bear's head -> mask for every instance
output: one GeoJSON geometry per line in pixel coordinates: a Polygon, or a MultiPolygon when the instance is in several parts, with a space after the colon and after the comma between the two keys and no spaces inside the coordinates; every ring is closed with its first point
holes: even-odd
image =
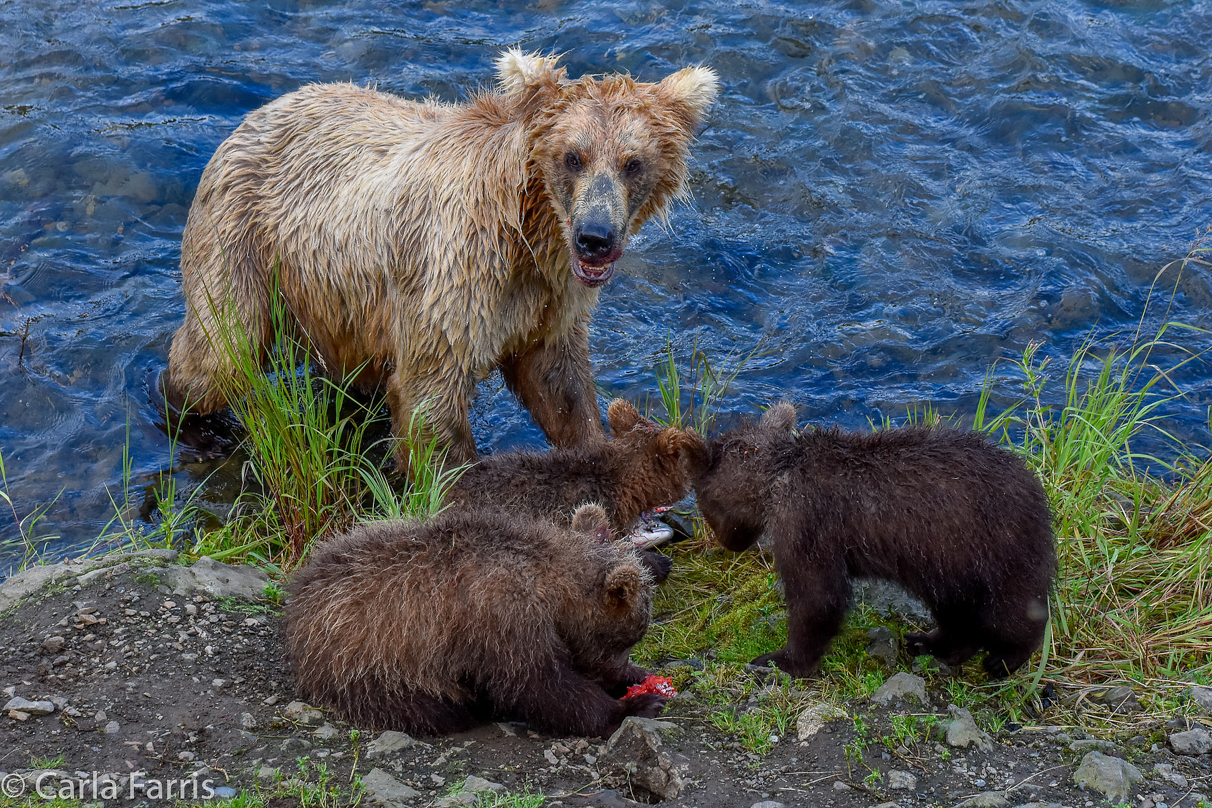
{"type": "Polygon", "coordinates": [[[790,446],[789,439],[794,433],[796,418],[794,406],[785,402],[769,408],[757,423],[749,423],[707,442],[703,450],[688,455],[689,470],[700,510],[720,545],[729,550],[738,551],[746,549],[759,539],[764,529],[770,490],[774,483],[779,459],[790,446]]]}
{"type": "Polygon", "coordinates": [[[633,405],[622,399],[614,399],[608,407],[608,417],[613,437],[608,444],[612,475],[619,489],[616,493],[616,529],[623,532],[642,513],[655,507],[674,503],[686,496],[690,489],[690,458],[705,450],[704,442],[694,430],[662,426],[642,416],[633,405]]]}
{"type": "Polygon", "coordinates": [[[498,81],[505,94],[529,98],[534,112],[531,125],[531,159],[543,181],[552,206],[562,225],[569,249],[571,270],[580,282],[593,288],[607,282],[630,237],[649,217],[663,216],[671,200],[686,197],[687,150],[695,132],[718,93],[718,76],[707,67],[687,67],[656,83],[640,83],[625,75],[588,76],[572,81],[553,58],[510,50],[498,60],[498,81]]]}
{"type": "Polygon", "coordinates": [[[630,650],[646,633],[651,614],[653,584],[651,574],[632,549],[613,542],[606,512],[595,503],[579,507],[573,516],[572,530],[591,545],[589,557],[593,560],[575,573],[584,576],[584,591],[562,613],[569,622],[560,631],[572,652],[574,666],[584,674],[604,683],[617,682],[627,668],[630,650]]]}

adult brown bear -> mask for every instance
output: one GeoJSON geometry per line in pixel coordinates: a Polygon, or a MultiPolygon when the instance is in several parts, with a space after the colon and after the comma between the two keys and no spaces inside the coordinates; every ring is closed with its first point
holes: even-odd
{"type": "Polygon", "coordinates": [[[412,101],[352,84],[308,85],[253,112],[218,149],[203,173],[184,231],[181,264],[186,304],[186,320],[174,336],[162,389],[170,406],[205,414],[223,408],[235,370],[222,341],[237,325],[263,356],[271,338],[271,296],[277,287],[299,335],[332,374],[361,369],[358,381],[368,387],[385,383],[396,435],[404,435],[416,407],[428,409],[427,431],[449,447],[452,462],[470,461],[476,454],[467,415],[475,384],[496,367],[554,445],[567,448],[604,439],[588,351],[588,318],[630,235],[685,192],[687,150],[694,131],[717,94],[717,76],[707,67],[685,68],[652,85],[619,74],[570,80],[553,58],[509,50],[497,60],[498,92],[478,94],[466,104],[412,101]]]}

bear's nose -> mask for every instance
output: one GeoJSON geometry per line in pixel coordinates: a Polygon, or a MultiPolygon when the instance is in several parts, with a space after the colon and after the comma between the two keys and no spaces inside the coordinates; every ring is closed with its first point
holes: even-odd
{"type": "Polygon", "coordinates": [[[591,260],[602,258],[610,254],[614,247],[615,234],[612,228],[607,222],[582,222],[575,233],[575,241],[579,257],[591,260]]]}

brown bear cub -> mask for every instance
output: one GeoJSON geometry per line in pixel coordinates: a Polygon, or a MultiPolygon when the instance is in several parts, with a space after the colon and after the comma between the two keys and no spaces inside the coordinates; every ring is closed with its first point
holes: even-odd
{"type": "Polygon", "coordinates": [[[948,665],[958,665],[983,648],[988,652],[983,666],[992,678],[1016,671],[1041,644],[1048,615],[1048,597],[1057,567],[1049,507],[1040,482],[1020,459],[975,433],[946,428],[907,427],[868,434],[847,433],[832,429],[795,432],[795,410],[787,403],[770,409],[759,421],[713,439],[698,457],[695,487],[700,508],[722,547],[736,551],[749,547],[764,533],[773,543],[776,568],[784,584],[788,609],[788,642],[782,649],[754,660],[755,664],[772,663],[791,675],[813,675],[849,608],[852,577],[873,577],[897,583],[929,605],[938,625],[932,632],[906,636],[911,654],[930,654],[948,665]]]}
{"type": "Polygon", "coordinates": [[[366,524],[323,544],[291,583],[286,611],[286,649],[301,697],[331,707],[342,719],[361,726],[425,735],[455,732],[494,718],[516,718],[556,735],[608,736],[628,715],[654,717],[666,700],[657,694],[618,700],[610,692],[645,679],[647,672],[628,662],[629,649],[645,635],[651,612],[651,577],[633,553],[610,542],[606,513],[596,505],[578,509],[570,529],[500,511],[466,510],[446,513],[429,522],[385,522],[366,524]]]}
{"type": "MultiPolygon", "coordinates": [[[[644,511],[679,501],[690,492],[687,463],[690,452],[702,453],[703,441],[694,431],[662,427],[640,415],[634,406],[618,398],[609,404],[608,417],[613,437],[610,441],[573,449],[553,450],[548,452],[510,451],[484,458],[465,472],[448,494],[448,502],[464,507],[496,507],[537,518],[554,519],[557,525],[569,526],[575,508],[587,503],[599,503],[607,512],[614,535],[621,537],[644,511]]],[[[671,561],[658,553],[645,552],[640,556],[660,584],[668,575],[671,561]]]]}

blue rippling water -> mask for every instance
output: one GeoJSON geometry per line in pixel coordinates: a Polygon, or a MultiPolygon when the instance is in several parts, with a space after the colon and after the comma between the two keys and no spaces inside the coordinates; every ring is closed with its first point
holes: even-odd
{"type": "MultiPolygon", "coordinates": [[[[178,267],[180,235],[197,181],[209,156],[249,110],[313,81],[371,82],[390,92],[456,99],[489,82],[496,51],[511,45],[563,52],[573,74],[621,70],[652,80],[688,63],[710,64],[725,87],[691,165],[695,203],[674,211],[668,231],[651,224],[636,239],[603,297],[591,337],[601,383],[609,393],[641,398],[654,390],[652,371],[669,333],[684,354],[695,341],[716,359],[763,344],[725,402],[724,421],[782,397],[796,401],[804,417],[856,427],[930,400],[946,411],[970,413],[989,365],[1038,339],[1061,366],[1088,334],[1156,330],[1165,319],[1209,326],[1212,278],[1201,264],[1163,273],[1153,306],[1145,308],[1152,282],[1212,221],[1209,109],[1212,90],[1212,15],[1206,2],[1081,2],[1008,0],[796,3],[744,2],[337,3],[173,0],[137,3],[0,0],[0,447],[19,512],[50,502],[42,531],[60,536],[51,551],[76,552],[93,540],[122,498],[122,447],[128,444],[135,484],[172,461],[148,394],[183,312],[178,267]]],[[[541,443],[541,436],[495,379],[477,398],[473,424],[482,449],[541,443]]],[[[1168,408],[1168,427],[1187,442],[1206,442],[1212,373],[1201,359],[1174,375],[1188,396],[1168,408]]],[[[214,465],[181,463],[180,481],[195,485],[214,465]]],[[[211,482],[213,500],[232,496],[235,470],[211,482]]],[[[1183,349],[1207,347],[1200,334],[1174,332],[1183,349]]],[[[0,513],[0,542],[16,535],[15,525],[0,513]]],[[[1180,358],[1179,348],[1155,355],[1164,366],[1180,358]]],[[[11,547],[0,550],[0,570],[16,560],[11,547]]],[[[1008,398],[1015,380],[998,382],[1008,398]]]]}

